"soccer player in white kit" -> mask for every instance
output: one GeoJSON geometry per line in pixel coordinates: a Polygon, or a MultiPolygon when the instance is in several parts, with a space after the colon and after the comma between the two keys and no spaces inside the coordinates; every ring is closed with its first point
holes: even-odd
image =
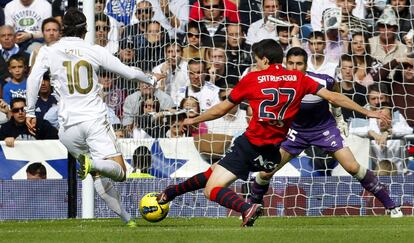
{"type": "Polygon", "coordinates": [[[120,204],[119,195],[109,177],[115,181],[124,181],[126,177],[126,168],[120,151],[116,144],[116,138],[111,126],[106,117],[107,111],[103,101],[99,95],[100,89],[98,82],[97,71],[100,67],[119,74],[128,79],[138,80],[153,85],[155,81],[141,71],[127,66],[102,47],[90,44],[83,40],[86,33],[86,18],[83,13],[73,7],[67,11],[63,18],[63,37],[55,43],[49,46],[43,46],[40,50],[27,82],[27,114],[26,122],[30,131],[35,132],[36,119],[35,114],[35,106],[43,74],[49,69],[51,76],[52,85],[58,97],[59,133],[59,138],[68,150],[80,163],[79,175],[83,180],[91,171],[94,176],[95,189],[113,211],[119,215],[130,226],[136,225],[131,217],[120,204]]]}

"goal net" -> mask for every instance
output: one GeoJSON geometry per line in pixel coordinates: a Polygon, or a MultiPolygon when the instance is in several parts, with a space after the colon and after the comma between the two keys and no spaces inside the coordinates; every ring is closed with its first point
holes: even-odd
{"type": "MultiPolygon", "coordinates": [[[[307,70],[335,78],[341,92],[359,104],[369,109],[388,109],[393,117],[391,127],[385,127],[354,112],[344,109],[340,115],[336,113],[338,125],[347,137],[346,141],[360,163],[379,174],[381,182],[387,184],[392,199],[402,205],[405,213],[412,214],[413,191],[412,178],[411,136],[414,123],[414,89],[413,60],[410,56],[413,45],[412,18],[410,1],[398,1],[397,6],[381,4],[387,1],[350,1],[346,4],[333,1],[220,0],[180,1],[148,1],[115,0],[107,1],[103,12],[96,15],[96,43],[105,47],[126,64],[162,76],[156,87],[131,82],[102,69],[98,76],[103,86],[104,99],[110,108],[114,127],[119,137],[125,138],[120,142],[125,157],[129,164],[129,177],[132,181],[117,184],[123,199],[131,210],[137,210],[136,203],[144,191],[161,191],[170,183],[176,183],[203,170],[220,159],[235,137],[239,136],[246,129],[249,116],[246,104],[242,104],[234,111],[217,121],[207,122],[182,133],[178,128],[183,118],[195,116],[223,100],[246,72],[255,70],[251,49],[251,44],[266,38],[277,39],[286,53],[292,47],[303,47],[308,53],[307,70]],[[384,136],[385,142],[380,141],[380,136],[384,136]]],[[[310,147],[280,171],[272,180],[270,189],[265,198],[266,213],[270,216],[375,215],[385,213],[382,205],[324,151],[315,147],[310,147]]],[[[175,199],[170,215],[177,216],[221,216],[234,214],[203,198],[202,192],[198,191],[175,199]]],[[[232,187],[245,197],[250,191],[249,182],[237,181],[232,187]]],[[[105,205],[97,198],[96,211],[105,212],[105,205]]]]}

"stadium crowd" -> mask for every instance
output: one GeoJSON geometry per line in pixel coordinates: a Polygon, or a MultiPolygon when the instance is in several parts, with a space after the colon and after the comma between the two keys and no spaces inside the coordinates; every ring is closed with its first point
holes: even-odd
{"type": "MultiPolygon", "coordinates": [[[[177,128],[184,117],[195,116],[225,99],[230,91],[247,72],[255,70],[254,59],[251,55],[251,45],[263,39],[274,39],[280,43],[285,53],[292,47],[301,47],[307,51],[309,58],[307,65],[308,71],[331,76],[337,80],[335,89],[349,97],[357,103],[370,109],[384,109],[392,115],[393,123],[389,127],[348,110],[332,109],[343,134],[351,133],[372,139],[372,155],[380,165],[388,161],[402,171],[401,151],[402,145],[395,142],[402,137],[413,133],[414,123],[414,82],[413,21],[414,9],[409,0],[316,0],[312,1],[244,0],[95,0],[95,42],[117,57],[124,63],[150,73],[158,73],[162,77],[155,87],[141,82],[137,84],[121,78],[105,70],[99,71],[99,81],[102,85],[102,96],[108,108],[108,116],[119,137],[141,139],[191,136],[208,139],[213,134],[222,134],[223,144],[228,144],[228,139],[240,135],[248,125],[247,105],[241,105],[219,120],[203,123],[183,133],[177,128]]],[[[57,116],[57,100],[54,95],[50,74],[45,72],[36,107],[36,116],[47,131],[36,137],[30,136],[25,126],[19,119],[24,116],[25,111],[16,105],[24,103],[27,76],[42,45],[50,45],[59,39],[61,30],[61,19],[68,5],[67,0],[1,0],[0,7],[0,112],[0,138],[12,147],[14,139],[45,139],[56,138],[57,116]]]]}

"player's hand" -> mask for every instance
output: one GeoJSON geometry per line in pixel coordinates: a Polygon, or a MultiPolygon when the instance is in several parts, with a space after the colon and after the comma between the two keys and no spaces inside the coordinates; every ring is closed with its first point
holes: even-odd
{"type": "Polygon", "coordinates": [[[179,131],[182,132],[186,132],[189,126],[191,126],[197,124],[194,120],[194,118],[187,118],[183,120],[179,125],[179,131]]]}
{"type": "Polygon", "coordinates": [[[26,117],[26,123],[29,133],[35,136],[36,134],[36,125],[37,121],[36,117],[26,117]]]}
{"type": "Polygon", "coordinates": [[[385,113],[380,110],[381,111],[368,111],[367,117],[380,119],[381,121],[382,122],[388,126],[392,125],[391,124],[391,119],[389,115],[385,113]]]}
{"type": "Polygon", "coordinates": [[[348,123],[344,121],[342,114],[337,120],[336,118],[337,124],[337,126],[341,133],[342,134],[347,137],[348,137],[349,133],[349,130],[348,123]]]}
{"type": "Polygon", "coordinates": [[[14,147],[14,143],[15,139],[14,137],[8,137],[4,139],[6,146],[10,147],[14,147]]]}

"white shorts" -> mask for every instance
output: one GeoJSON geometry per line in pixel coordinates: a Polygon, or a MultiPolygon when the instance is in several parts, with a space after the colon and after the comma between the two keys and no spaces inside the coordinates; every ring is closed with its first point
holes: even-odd
{"type": "Polygon", "coordinates": [[[89,154],[93,160],[100,159],[104,159],[122,154],[116,142],[116,137],[112,127],[107,120],[102,118],[99,119],[87,121],[65,128],[60,126],[59,133],[59,139],[72,155],[76,158],[81,154],[89,154]]]}

